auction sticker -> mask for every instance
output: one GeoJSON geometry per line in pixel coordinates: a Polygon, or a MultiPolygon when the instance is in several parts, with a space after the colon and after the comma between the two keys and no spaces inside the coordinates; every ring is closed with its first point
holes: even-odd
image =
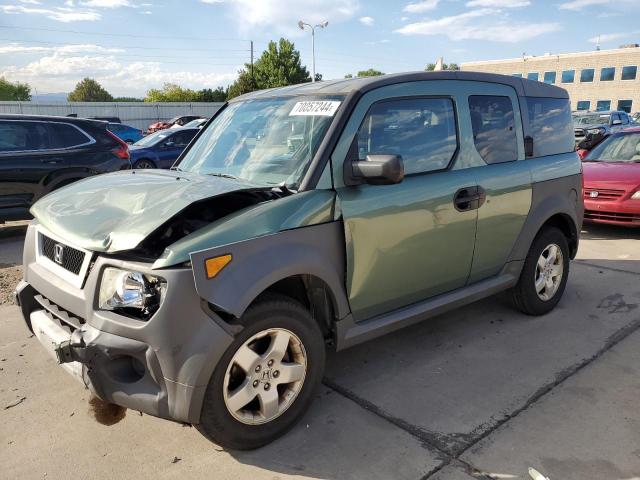
{"type": "Polygon", "coordinates": [[[342,102],[338,101],[302,101],[296,103],[288,116],[333,116],[342,102]]]}

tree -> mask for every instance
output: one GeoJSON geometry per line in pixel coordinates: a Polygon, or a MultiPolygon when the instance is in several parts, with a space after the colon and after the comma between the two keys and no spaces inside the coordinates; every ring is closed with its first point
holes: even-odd
{"type": "Polygon", "coordinates": [[[144,100],[146,102],[197,102],[199,97],[196,91],[186,88],[180,87],[179,85],[171,83],[165,83],[162,89],[149,89],[144,100]]]}
{"type": "MultiPolygon", "coordinates": [[[[450,63],[452,64],[443,64],[443,70],[453,71],[457,71],[459,70],[459,66],[455,63],[450,63]]],[[[428,71],[434,71],[436,66],[434,63],[430,63],[426,66],[425,70],[428,71]]]]}
{"type": "Polygon", "coordinates": [[[218,87],[214,90],[210,89],[203,89],[197,92],[198,94],[198,101],[203,102],[225,102],[227,98],[228,90],[222,87],[218,87]]]}
{"type": "Polygon", "coordinates": [[[115,102],[143,102],[143,99],[138,98],[134,97],[116,97],[112,100],[115,102]]]}
{"type": "Polygon", "coordinates": [[[7,80],[4,77],[0,77],[0,100],[5,101],[30,101],[31,99],[30,87],[28,84],[19,82],[13,83],[7,80]]]}
{"type": "MultiPolygon", "coordinates": [[[[384,75],[385,73],[381,71],[371,68],[370,69],[361,71],[357,71],[356,78],[366,77],[370,77],[384,75]]],[[[349,73],[344,76],[345,79],[350,79],[355,77],[353,75],[349,73]]]]}
{"type": "MultiPolygon", "coordinates": [[[[269,42],[268,46],[259,59],[253,64],[253,76],[251,65],[247,63],[238,73],[238,79],[228,88],[228,99],[258,89],[278,87],[302,83],[311,81],[310,75],[306,67],[301,64],[300,53],[296,50],[293,43],[282,38],[277,42],[273,41],[269,42]]],[[[321,74],[315,77],[322,79],[321,74]]]]}
{"type": "Polygon", "coordinates": [[[67,100],[71,102],[109,102],[113,101],[113,97],[95,80],[87,77],[80,81],[72,92],[68,94],[67,100]]]}

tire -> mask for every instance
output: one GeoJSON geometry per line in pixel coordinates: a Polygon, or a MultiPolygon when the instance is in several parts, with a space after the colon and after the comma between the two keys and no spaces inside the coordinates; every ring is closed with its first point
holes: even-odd
{"type": "Polygon", "coordinates": [[[323,335],[317,323],[301,304],[285,296],[275,295],[265,298],[249,308],[240,320],[244,328],[237,336],[222,357],[213,373],[206,390],[199,424],[194,425],[207,439],[225,448],[239,450],[251,450],[268,444],[288,431],[306,411],[323,376],[325,360],[325,347],[323,335]],[[269,351],[283,351],[277,345],[284,345],[283,340],[289,333],[284,361],[270,364],[269,359],[272,355],[277,359],[278,355],[269,351]],[[286,383],[283,378],[299,380],[286,383]],[[243,393],[242,399],[236,401],[241,396],[233,397],[239,393],[243,393]],[[277,401],[273,403],[274,394],[277,401]]]}
{"type": "Polygon", "coordinates": [[[565,289],[569,273],[569,251],[567,238],[560,230],[554,227],[547,227],[540,231],[534,240],[526,258],[518,283],[511,290],[511,299],[515,307],[522,312],[529,315],[543,315],[553,310],[560,300],[565,289]],[[554,262],[550,261],[554,251],[553,247],[557,248],[554,262]],[[558,251],[562,258],[557,259],[558,251]]]}
{"type": "Polygon", "coordinates": [[[152,169],[156,168],[156,166],[154,162],[148,159],[141,159],[137,161],[136,161],[133,166],[134,169],[152,169]]]}

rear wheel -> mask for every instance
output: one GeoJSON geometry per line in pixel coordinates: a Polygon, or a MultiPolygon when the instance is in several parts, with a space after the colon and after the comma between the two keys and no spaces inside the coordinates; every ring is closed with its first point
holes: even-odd
{"type": "Polygon", "coordinates": [[[293,426],[306,410],[323,375],[325,358],[324,340],[320,328],[303,306],[287,297],[273,296],[250,307],[242,318],[242,322],[245,327],[225,353],[215,369],[206,391],[198,430],[207,438],[223,447],[244,450],[258,448],[276,439],[293,426]]]}
{"type": "Polygon", "coordinates": [[[136,169],[151,169],[156,168],[156,167],[153,161],[146,159],[141,159],[134,163],[133,167],[136,169]]]}
{"type": "Polygon", "coordinates": [[[556,306],[563,294],[569,273],[569,252],[567,239],[561,231],[553,226],[540,231],[535,239],[525,260],[518,284],[511,291],[512,300],[517,309],[529,315],[542,315],[548,313],[556,306]]]}

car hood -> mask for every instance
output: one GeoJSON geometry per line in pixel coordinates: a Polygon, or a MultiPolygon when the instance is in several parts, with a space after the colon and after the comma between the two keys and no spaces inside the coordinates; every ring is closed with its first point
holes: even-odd
{"type": "Polygon", "coordinates": [[[47,195],[34,204],[30,211],[41,225],[52,233],[79,247],[96,252],[115,252],[133,249],[152,232],[192,203],[236,191],[264,190],[268,188],[237,180],[218,177],[197,175],[184,172],[161,170],[136,170],[95,176],[75,183],[47,195]]]}
{"type": "Polygon", "coordinates": [[[600,186],[601,188],[622,189],[636,188],[640,183],[640,163],[620,162],[591,162],[587,161],[583,163],[583,174],[585,186],[600,186]]]}

